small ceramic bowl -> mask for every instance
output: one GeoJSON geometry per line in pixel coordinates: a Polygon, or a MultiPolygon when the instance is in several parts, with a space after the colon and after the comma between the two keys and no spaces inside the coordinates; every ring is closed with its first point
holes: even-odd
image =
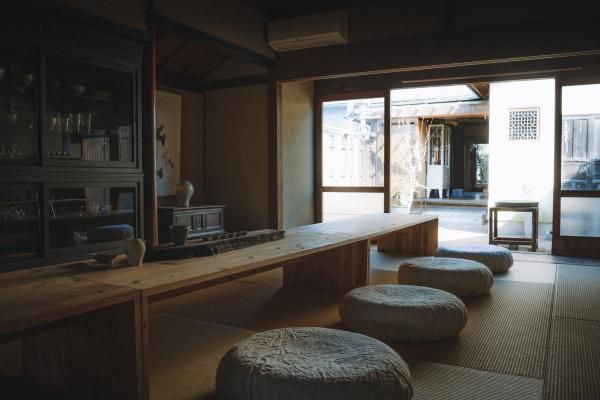
{"type": "Polygon", "coordinates": [[[98,90],[94,92],[94,96],[105,99],[109,99],[111,96],[111,92],[107,90],[98,90]]]}
{"type": "Polygon", "coordinates": [[[176,245],[183,245],[186,243],[188,235],[189,235],[190,228],[189,226],[185,226],[173,225],[175,226],[170,226],[170,234],[171,238],[176,245]]]}
{"type": "Polygon", "coordinates": [[[78,84],[71,84],[68,86],[68,90],[73,93],[80,95],[84,94],[86,89],[86,86],[78,84]]]}

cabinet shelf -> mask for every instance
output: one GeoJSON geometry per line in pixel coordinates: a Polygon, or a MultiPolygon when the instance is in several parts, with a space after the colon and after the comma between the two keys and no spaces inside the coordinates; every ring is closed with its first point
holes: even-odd
{"type": "Polygon", "coordinates": [[[48,90],[48,95],[68,98],[72,98],[74,100],[86,100],[110,104],[127,104],[116,99],[109,97],[103,97],[90,95],[73,93],[69,92],[58,91],[48,90]]]}
{"type": "Polygon", "coordinates": [[[126,216],[135,214],[133,210],[118,210],[105,213],[72,213],[53,216],[49,218],[50,222],[57,221],[70,220],[68,221],[75,220],[85,219],[104,218],[118,216],[126,216]]]}

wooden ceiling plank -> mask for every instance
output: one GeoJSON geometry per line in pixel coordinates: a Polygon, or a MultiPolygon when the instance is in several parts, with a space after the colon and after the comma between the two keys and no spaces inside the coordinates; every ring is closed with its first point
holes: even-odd
{"type": "Polygon", "coordinates": [[[156,67],[159,71],[164,69],[177,57],[182,54],[191,43],[189,39],[183,39],[183,41],[177,46],[164,58],[163,58],[161,63],[156,67]]]}
{"type": "Polygon", "coordinates": [[[260,54],[248,49],[228,42],[221,39],[189,27],[165,17],[155,14],[153,18],[159,29],[176,33],[182,35],[196,43],[213,48],[228,54],[239,56],[247,60],[266,67],[272,67],[275,61],[267,56],[260,54]]]}
{"type": "Polygon", "coordinates": [[[193,46],[196,50],[194,56],[190,60],[187,66],[186,66],[179,72],[183,75],[190,76],[195,69],[204,65],[207,63],[207,59],[209,62],[213,56],[212,51],[205,48],[202,48],[198,46],[193,46]]]}
{"type": "Polygon", "coordinates": [[[231,56],[224,54],[220,54],[219,56],[215,55],[212,59],[200,65],[196,65],[195,68],[190,70],[189,73],[195,72],[194,77],[204,80],[208,77],[215,71],[222,66],[225,62],[231,58],[231,56]],[[197,67],[202,67],[199,71],[197,67]]]}

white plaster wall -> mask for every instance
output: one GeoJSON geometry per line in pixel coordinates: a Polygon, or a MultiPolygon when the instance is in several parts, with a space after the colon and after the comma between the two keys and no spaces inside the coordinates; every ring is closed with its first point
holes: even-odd
{"type": "MultiPolygon", "coordinates": [[[[535,80],[494,83],[490,84],[490,105],[489,138],[490,147],[489,188],[490,206],[496,201],[514,199],[540,202],[540,223],[551,223],[553,206],[552,201],[554,157],[554,79],[541,79],[535,80]],[[538,139],[530,141],[509,141],[509,110],[517,108],[530,108],[539,107],[539,124],[538,139]]],[[[503,213],[498,219],[518,221],[522,219],[522,215],[507,213],[503,213]]]]}
{"type": "Polygon", "coordinates": [[[589,84],[587,85],[583,85],[567,86],[563,87],[562,110],[563,115],[575,115],[596,114],[600,114],[600,102],[598,100],[600,93],[600,84],[589,84]]]}

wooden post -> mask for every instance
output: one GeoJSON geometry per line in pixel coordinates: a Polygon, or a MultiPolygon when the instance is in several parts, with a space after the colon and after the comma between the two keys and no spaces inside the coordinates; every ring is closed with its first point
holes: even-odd
{"type": "Polygon", "coordinates": [[[281,134],[281,84],[273,80],[269,80],[268,85],[268,175],[269,223],[269,227],[273,229],[282,229],[283,222],[282,219],[282,157],[281,134]]]}
{"type": "Polygon", "coordinates": [[[354,288],[367,285],[369,281],[370,252],[368,239],[318,253],[288,264],[284,264],[283,282],[285,287],[322,289],[331,290],[341,293],[345,293],[354,288]]]}
{"type": "Polygon", "coordinates": [[[389,90],[385,92],[384,103],[385,104],[384,109],[384,212],[388,214],[391,210],[391,95],[389,90]]]}
{"type": "Polygon", "coordinates": [[[155,128],[156,88],[156,35],[154,23],[150,21],[150,28],[152,40],[150,46],[146,49],[144,57],[145,58],[143,80],[143,110],[142,151],[144,178],[144,236],[148,244],[152,246],[158,245],[157,201],[156,178],[156,151],[155,128]]]}

